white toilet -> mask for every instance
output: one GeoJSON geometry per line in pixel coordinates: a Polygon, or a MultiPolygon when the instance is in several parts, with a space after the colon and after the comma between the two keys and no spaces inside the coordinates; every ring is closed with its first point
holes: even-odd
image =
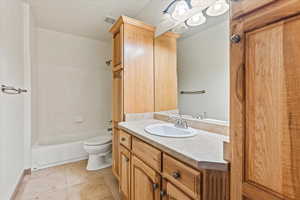
{"type": "Polygon", "coordinates": [[[98,137],[91,138],[85,141],[84,144],[84,148],[85,150],[89,155],[87,167],[87,170],[91,171],[93,170],[97,170],[111,166],[111,159],[110,157],[112,149],[112,136],[96,136],[98,137]]]}

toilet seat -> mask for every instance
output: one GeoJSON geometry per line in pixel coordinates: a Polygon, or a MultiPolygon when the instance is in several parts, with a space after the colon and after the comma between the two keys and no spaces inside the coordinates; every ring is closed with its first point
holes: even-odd
{"type": "Polygon", "coordinates": [[[98,137],[91,138],[85,141],[84,144],[84,145],[91,146],[95,146],[107,144],[112,142],[112,136],[96,136],[98,137]]]}

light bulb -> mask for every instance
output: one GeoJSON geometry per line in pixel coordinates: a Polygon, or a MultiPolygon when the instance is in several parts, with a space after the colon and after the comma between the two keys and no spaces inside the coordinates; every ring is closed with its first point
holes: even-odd
{"type": "Polygon", "coordinates": [[[206,22],[206,18],[203,14],[202,12],[201,12],[197,14],[188,19],[186,23],[187,23],[188,26],[198,26],[205,23],[206,22]]]}
{"type": "Polygon", "coordinates": [[[200,9],[205,9],[213,4],[216,0],[191,0],[191,6],[193,7],[202,8],[200,9]]]}
{"type": "Polygon", "coordinates": [[[214,4],[207,9],[206,14],[209,16],[217,16],[221,15],[225,13],[229,10],[229,6],[227,2],[225,1],[227,0],[217,0],[214,4]]]}
{"type": "Polygon", "coordinates": [[[187,3],[185,2],[187,1],[181,0],[177,2],[175,6],[175,8],[172,14],[172,17],[176,20],[180,20],[184,18],[187,13],[189,9],[189,7],[187,3]]]}
{"type": "Polygon", "coordinates": [[[165,13],[163,16],[162,21],[161,19],[160,25],[163,27],[170,27],[174,25],[175,23],[175,21],[174,21],[169,13],[165,13]]]}

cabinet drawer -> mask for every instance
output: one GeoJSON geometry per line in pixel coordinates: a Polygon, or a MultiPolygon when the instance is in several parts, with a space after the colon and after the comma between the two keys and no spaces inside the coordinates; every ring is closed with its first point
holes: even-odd
{"type": "Polygon", "coordinates": [[[189,167],[183,163],[179,161],[178,161],[171,157],[165,154],[163,156],[163,175],[174,184],[176,185],[188,194],[194,198],[197,198],[200,194],[201,174],[200,172],[189,167]]]}
{"type": "Polygon", "coordinates": [[[126,148],[131,149],[131,135],[121,130],[120,133],[119,139],[119,143],[126,147],[126,148]]]}
{"type": "Polygon", "coordinates": [[[160,151],[153,147],[134,137],[133,136],[132,143],[132,152],[143,161],[154,169],[158,171],[161,171],[161,151],[160,151]]]}

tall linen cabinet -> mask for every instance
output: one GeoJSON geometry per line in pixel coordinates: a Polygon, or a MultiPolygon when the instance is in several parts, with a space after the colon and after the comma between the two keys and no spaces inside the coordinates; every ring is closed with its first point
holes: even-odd
{"type": "Polygon", "coordinates": [[[113,123],[113,172],[116,177],[119,177],[119,147],[118,143],[119,139],[119,134],[118,123],[124,120],[124,114],[152,112],[154,111],[154,63],[154,51],[153,47],[154,41],[154,27],[128,17],[121,16],[111,29],[110,31],[113,35],[113,59],[112,63],[113,77],[113,115],[112,119],[113,123]]]}

